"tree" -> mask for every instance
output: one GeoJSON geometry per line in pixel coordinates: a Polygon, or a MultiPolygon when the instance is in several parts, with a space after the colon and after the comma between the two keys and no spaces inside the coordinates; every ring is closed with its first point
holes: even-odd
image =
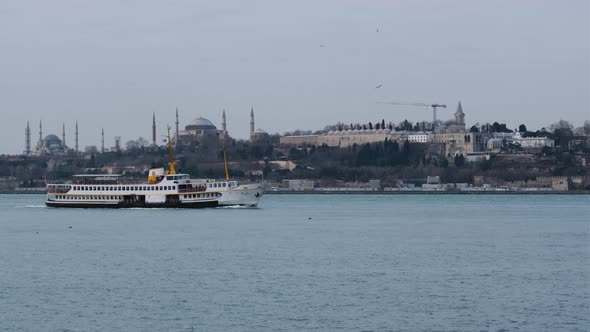
{"type": "Polygon", "coordinates": [[[555,135],[560,137],[567,136],[572,136],[573,134],[573,124],[570,122],[562,119],[557,122],[552,124],[549,126],[549,130],[553,132],[555,135]]]}
{"type": "Polygon", "coordinates": [[[463,155],[461,153],[460,155],[456,155],[454,158],[454,163],[456,167],[463,167],[465,163],[465,159],[463,155]]]}
{"type": "Polygon", "coordinates": [[[385,129],[385,121],[383,118],[381,124],[381,129],[385,129]]]}
{"type": "Polygon", "coordinates": [[[527,130],[526,126],[524,124],[520,124],[518,128],[518,131],[522,133],[526,132],[527,130]]]}
{"type": "Polygon", "coordinates": [[[512,132],[512,130],[508,129],[505,123],[499,124],[501,123],[495,122],[492,124],[491,131],[494,132],[512,132]]]}
{"type": "Polygon", "coordinates": [[[470,132],[479,132],[479,128],[474,125],[470,128],[470,132]]]}
{"type": "Polygon", "coordinates": [[[369,129],[372,130],[373,130],[373,125],[370,121],[369,123],[368,126],[369,124],[369,129]]]}
{"type": "Polygon", "coordinates": [[[585,136],[590,136],[590,122],[589,120],[585,120],[583,125],[575,129],[575,133],[576,135],[585,136]]]}

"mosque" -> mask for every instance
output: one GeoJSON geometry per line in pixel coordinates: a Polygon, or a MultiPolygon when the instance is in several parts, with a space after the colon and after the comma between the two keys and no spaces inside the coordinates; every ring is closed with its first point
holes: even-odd
{"type": "MultiPolygon", "coordinates": [[[[178,116],[178,108],[176,111],[176,132],[172,140],[174,145],[189,145],[195,142],[204,143],[202,142],[223,141],[231,138],[227,130],[227,120],[225,110],[223,110],[222,117],[222,127],[220,131],[210,120],[202,117],[199,117],[193,120],[186,125],[183,130],[180,130],[178,116]]],[[[269,138],[269,134],[265,131],[261,129],[255,129],[254,111],[252,107],[250,114],[250,141],[257,142],[267,141],[269,138]]]]}
{"type": "MultiPolygon", "coordinates": [[[[39,127],[39,138],[35,147],[31,148],[31,131],[29,121],[25,129],[25,149],[24,154],[28,156],[61,155],[65,155],[69,148],[66,144],[65,125],[63,123],[62,132],[62,136],[61,140],[56,134],[50,134],[44,137],[43,136],[43,130],[42,123],[40,120],[39,127]]],[[[76,121],[75,146],[75,150],[78,151],[78,125],[76,121]]]]}

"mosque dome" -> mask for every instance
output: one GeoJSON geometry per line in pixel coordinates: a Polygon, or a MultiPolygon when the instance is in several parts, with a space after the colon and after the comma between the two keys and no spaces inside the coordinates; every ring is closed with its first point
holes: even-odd
{"type": "Polygon", "coordinates": [[[190,122],[185,128],[187,130],[210,131],[214,131],[217,130],[216,126],[210,121],[209,120],[202,117],[200,117],[190,122]]]}
{"type": "Polygon", "coordinates": [[[254,134],[268,134],[267,132],[259,128],[260,129],[256,129],[254,132],[254,134]]]}
{"type": "Polygon", "coordinates": [[[44,142],[48,145],[55,144],[60,144],[61,146],[61,141],[57,136],[53,134],[49,134],[44,138],[44,142]]]}
{"type": "Polygon", "coordinates": [[[42,144],[40,152],[44,154],[62,154],[65,152],[65,148],[61,140],[57,136],[53,134],[49,134],[43,139],[42,144]]]}

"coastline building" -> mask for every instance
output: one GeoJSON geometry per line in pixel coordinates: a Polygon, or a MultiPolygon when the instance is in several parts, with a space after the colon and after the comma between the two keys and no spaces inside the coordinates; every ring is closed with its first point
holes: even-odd
{"type": "Polygon", "coordinates": [[[544,147],[555,147],[555,140],[547,137],[522,137],[521,132],[514,133],[514,143],[519,144],[522,148],[529,149],[540,149],[544,147]]]}
{"type": "Polygon", "coordinates": [[[453,133],[437,133],[433,134],[433,143],[443,144],[444,148],[444,154],[448,157],[453,157],[457,155],[464,155],[482,152],[485,151],[486,144],[491,135],[490,133],[468,132],[455,132],[453,133]]]}
{"type": "Polygon", "coordinates": [[[329,131],[329,132],[317,135],[306,135],[284,136],[280,138],[280,144],[284,146],[302,147],[303,146],[324,146],[346,148],[356,145],[362,145],[368,143],[373,143],[382,142],[386,139],[397,140],[404,140],[408,137],[407,132],[396,132],[387,128],[385,129],[353,129],[329,131]]]}
{"type": "Polygon", "coordinates": [[[443,148],[443,153],[448,157],[453,157],[457,155],[477,154],[485,151],[487,141],[493,137],[491,133],[470,132],[466,130],[465,124],[465,115],[460,101],[459,101],[456,112],[454,114],[454,119],[444,122],[432,136],[432,142],[441,144],[443,148]]]}

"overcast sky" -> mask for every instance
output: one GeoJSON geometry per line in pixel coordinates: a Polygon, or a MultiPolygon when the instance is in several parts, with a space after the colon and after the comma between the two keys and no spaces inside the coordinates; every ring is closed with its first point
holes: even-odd
{"type": "Polygon", "coordinates": [[[441,119],[450,118],[460,99],[469,125],[478,122],[506,122],[511,129],[522,123],[534,130],[563,118],[577,125],[590,118],[590,10],[588,0],[536,1],[387,1],[383,0],[243,1],[82,1],[21,1],[3,0],[0,4],[0,98],[1,126],[0,153],[21,153],[24,149],[24,126],[31,120],[33,145],[37,141],[39,120],[43,121],[44,135],[54,133],[61,137],[62,121],[66,123],[67,144],[73,146],[75,120],[79,121],[81,146],[100,145],[100,130],[104,127],[107,147],[113,145],[113,136],[121,136],[123,142],[140,137],[151,139],[152,112],[156,112],[159,136],[168,123],[173,127],[175,107],[179,107],[181,126],[202,115],[220,127],[222,108],[226,109],[230,134],[240,139],[248,136],[250,107],[254,107],[257,127],[272,133],[301,129],[319,129],[336,121],[362,123],[379,119],[420,121],[431,119],[431,114],[421,107],[382,105],[376,101],[443,103],[451,107],[438,112],[441,119]]]}

